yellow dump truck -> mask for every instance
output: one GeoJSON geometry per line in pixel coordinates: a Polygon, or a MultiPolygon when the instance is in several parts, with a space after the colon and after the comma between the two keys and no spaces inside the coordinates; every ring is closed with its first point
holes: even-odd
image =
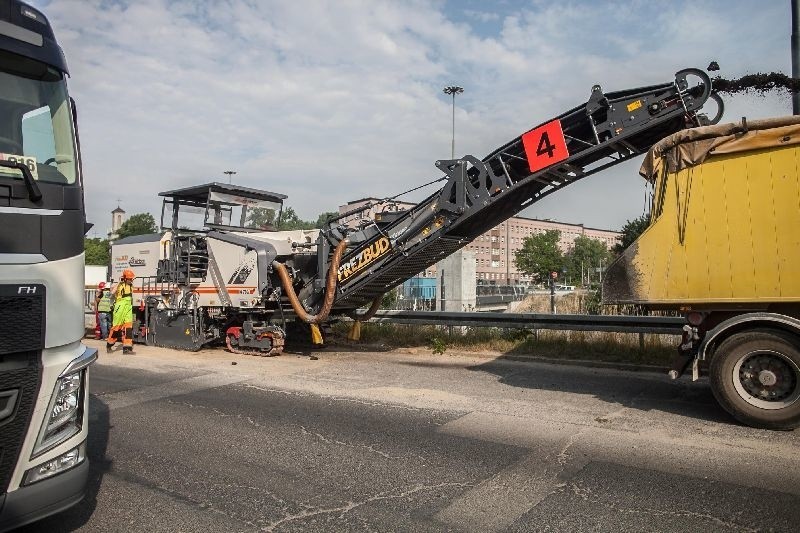
{"type": "Polygon", "coordinates": [[[701,362],[707,362],[711,387],[719,403],[740,422],[764,428],[791,429],[800,426],[800,116],[692,128],[664,138],[649,151],[639,173],[653,185],[650,226],[609,268],[603,284],[604,302],[640,304],[652,309],[681,310],[688,321],[670,377],[677,378],[691,365],[696,380],[701,362]]]}

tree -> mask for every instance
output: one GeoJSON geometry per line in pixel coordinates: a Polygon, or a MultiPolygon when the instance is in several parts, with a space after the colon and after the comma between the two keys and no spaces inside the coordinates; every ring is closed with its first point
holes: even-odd
{"type": "Polygon", "coordinates": [[[381,300],[380,309],[395,309],[399,298],[400,291],[400,287],[397,287],[388,291],[382,296],[381,300]]]}
{"type": "Polygon", "coordinates": [[[610,261],[611,255],[605,243],[592,238],[581,235],[575,239],[573,246],[568,252],[565,257],[565,266],[568,272],[574,277],[582,279],[584,270],[592,269],[607,265],[610,261]]]}
{"type": "Polygon", "coordinates": [[[281,211],[277,226],[278,230],[314,229],[314,223],[301,220],[292,207],[285,206],[283,210],[281,211]]]}
{"type": "Polygon", "coordinates": [[[84,238],[85,262],[88,265],[100,265],[105,266],[110,264],[110,250],[108,240],[97,238],[84,238]]]}
{"type": "Polygon", "coordinates": [[[340,214],[337,212],[324,212],[319,215],[317,220],[315,224],[314,223],[314,228],[320,229],[324,227],[328,219],[340,214]]]}
{"type": "Polygon", "coordinates": [[[564,259],[558,245],[560,238],[560,232],[556,230],[548,230],[544,233],[528,236],[523,240],[522,247],[514,252],[514,259],[517,270],[536,277],[540,280],[548,280],[552,271],[560,272],[563,265],[564,259]]]}
{"type": "Polygon", "coordinates": [[[248,227],[270,230],[280,230],[312,229],[319,226],[312,222],[303,220],[299,218],[294,209],[285,205],[277,220],[275,210],[267,208],[255,208],[249,211],[247,222],[248,227]]]}
{"type": "Polygon", "coordinates": [[[620,254],[636,240],[647,228],[650,224],[650,214],[644,214],[632,220],[627,220],[621,230],[622,234],[620,242],[615,245],[613,250],[615,254],[620,254]]]}
{"type": "Polygon", "coordinates": [[[282,230],[311,229],[319,229],[323,227],[329,218],[338,215],[338,212],[324,212],[320,214],[315,222],[302,220],[297,214],[292,207],[285,206],[280,214],[279,220],[276,221],[276,214],[275,210],[266,208],[254,208],[249,211],[246,225],[253,228],[282,230]]]}
{"type": "Polygon", "coordinates": [[[139,235],[156,233],[158,230],[152,215],[148,213],[139,213],[133,215],[123,223],[117,232],[118,238],[122,238],[139,235]]]}
{"type": "Polygon", "coordinates": [[[275,210],[267,208],[256,208],[249,209],[246,225],[248,227],[260,229],[270,229],[275,227],[275,210]]]}

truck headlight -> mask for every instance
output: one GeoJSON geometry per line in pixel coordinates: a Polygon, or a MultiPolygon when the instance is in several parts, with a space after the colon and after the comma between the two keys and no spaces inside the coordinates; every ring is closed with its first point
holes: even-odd
{"type": "Polygon", "coordinates": [[[44,420],[32,453],[32,458],[36,457],[69,439],[80,432],[83,424],[87,367],[97,358],[97,350],[86,348],[82,355],[72,361],[62,373],[56,382],[46,416],[44,420]]]}
{"type": "Polygon", "coordinates": [[[33,451],[33,458],[49,450],[80,432],[83,422],[84,386],[86,369],[83,369],[59,378],[56,383],[53,395],[49,405],[48,412],[33,451]]]}

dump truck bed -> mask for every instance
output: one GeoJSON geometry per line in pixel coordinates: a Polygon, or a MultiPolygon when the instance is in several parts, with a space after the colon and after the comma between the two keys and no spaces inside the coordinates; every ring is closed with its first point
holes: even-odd
{"type": "Polygon", "coordinates": [[[602,289],[605,303],[634,303],[663,308],[742,307],[756,308],[800,301],[800,116],[703,127],[676,133],[656,144],[645,158],[641,173],[654,187],[650,226],[608,269],[602,289]]]}

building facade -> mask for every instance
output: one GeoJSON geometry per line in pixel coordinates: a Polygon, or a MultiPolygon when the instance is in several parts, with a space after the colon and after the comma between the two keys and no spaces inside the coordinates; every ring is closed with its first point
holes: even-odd
{"type": "Polygon", "coordinates": [[[117,206],[118,207],[111,212],[112,218],[112,223],[111,230],[108,234],[108,239],[111,241],[118,239],[118,233],[117,233],[126,219],[126,213],[121,207],[117,206]]]}
{"type": "MultiPolygon", "coordinates": [[[[573,246],[575,240],[579,235],[602,241],[610,250],[621,238],[621,232],[588,227],[583,225],[516,216],[509,219],[481,235],[463,249],[475,253],[476,277],[479,284],[506,285],[529,284],[533,282],[531,277],[518,271],[514,262],[514,252],[522,248],[523,240],[529,236],[543,233],[549,230],[556,230],[560,232],[559,248],[565,253],[573,246]]],[[[371,203],[376,204],[365,210],[345,218],[343,222],[351,226],[355,226],[374,219],[376,214],[387,210],[376,198],[363,198],[339,207],[339,213],[343,214],[371,203]]],[[[423,277],[436,277],[436,269],[435,264],[419,275],[423,277]]],[[[390,210],[407,209],[415,205],[401,202],[395,204],[390,210]]]]}

